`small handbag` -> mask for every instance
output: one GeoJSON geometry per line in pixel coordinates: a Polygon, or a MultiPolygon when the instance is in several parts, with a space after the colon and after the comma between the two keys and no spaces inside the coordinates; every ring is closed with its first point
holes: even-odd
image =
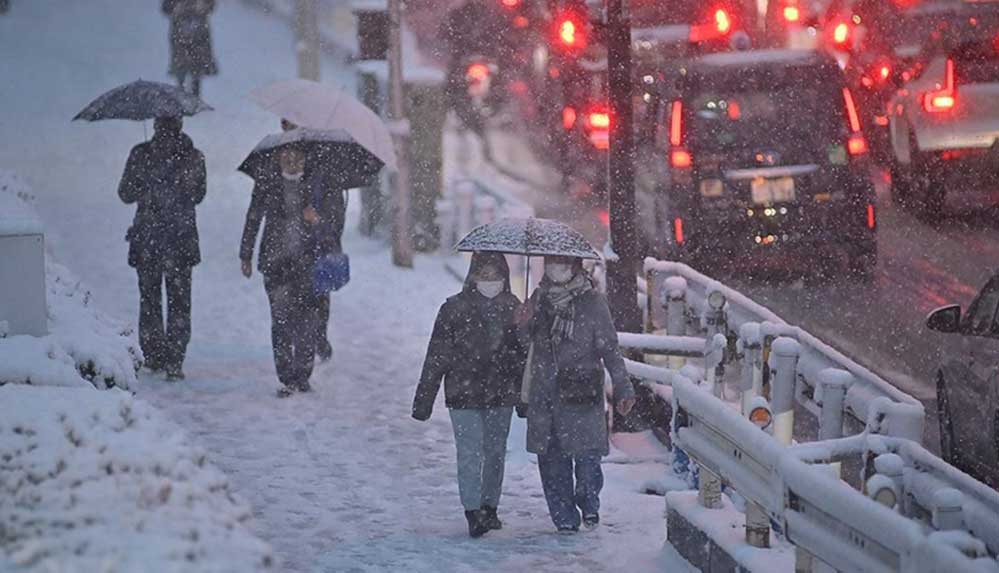
{"type": "Polygon", "coordinates": [[[344,253],[332,253],[323,256],[317,262],[313,271],[313,285],[316,295],[322,295],[342,288],[350,281],[350,272],[349,257],[344,253]]]}

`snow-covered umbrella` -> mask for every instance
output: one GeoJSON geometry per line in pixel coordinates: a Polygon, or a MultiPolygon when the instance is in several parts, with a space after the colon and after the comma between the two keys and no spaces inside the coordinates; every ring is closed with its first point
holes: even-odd
{"type": "Polygon", "coordinates": [[[213,109],[197,97],[176,86],[164,83],[139,80],[115,88],[105,93],[94,100],[75,116],[73,120],[97,121],[111,119],[121,119],[139,121],[163,117],[173,117],[190,116],[213,109]]]}
{"type": "Polygon", "coordinates": [[[485,251],[531,256],[563,256],[587,259],[600,259],[600,255],[596,251],[579,232],[564,223],[548,219],[531,218],[507,218],[475,228],[456,244],[455,250],[468,252],[485,251]]]}
{"type": "Polygon", "coordinates": [[[272,83],[251,92],[250,99],[266,110],[301,127],[322,130],[342,130],[349,134],[354,140],[378,158],[391,170],[396,170],[396,160],[392,138],[387,126],[378,115],[350,94],[333,86],[303,79],[292,79],[272,83]]]}
{"type": "MultiPolygon", "coordinates": [[[[455,245],[455,250],[467,252],[485,251],[527,256],[563,256],[597,260],[601,258],[597,252],[579,232],[564,223],[548,219],[530,217],[528,218],[506,218],[477,227],[471,231],[455,245]]],[[[525,301],[530,281],[530,263],[525,268],[525,301]]]]}
{"type": "Polygon", "coordinates": [[[306,153],[310,161],[316,161],[321,173],[332,180],[333,185],[343,188],[353,188],[369,184],[382,168],[385,163],[358,143],[343,130],[319,130],[298,128],[285,132],[269,135],[262,139],[242,163],[238,169],[255,179],[268,173],[276,173],[273,158],[278,151],[288,146],[296,146],[306,153]]]}

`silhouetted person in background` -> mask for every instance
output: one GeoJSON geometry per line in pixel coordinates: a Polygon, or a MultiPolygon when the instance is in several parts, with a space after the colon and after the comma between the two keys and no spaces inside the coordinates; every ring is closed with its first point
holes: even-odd
{"type": "Polygon", "coordinates": [[[217,74],[218,70],[216,61],[213,55],[210,28],[208,19],[215,6],[215,0],[162,0],[162,12],[170,17],[170,37],[171,57],[169,73],[177,79],[178,85],[199,97],[201,77],[217,74]]]}

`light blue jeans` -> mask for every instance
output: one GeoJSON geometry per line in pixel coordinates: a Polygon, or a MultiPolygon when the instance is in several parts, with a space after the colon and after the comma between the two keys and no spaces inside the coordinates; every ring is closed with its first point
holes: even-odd
{"type": "Polygon", "coordinates": [[[501,494],[505,463],[506,445],[512,418],[512,406],[486,409],[449,409],[456,443],[458,479],[461,502],[466,511],[478,510],[483,506],[498,507],[501,494]]]}

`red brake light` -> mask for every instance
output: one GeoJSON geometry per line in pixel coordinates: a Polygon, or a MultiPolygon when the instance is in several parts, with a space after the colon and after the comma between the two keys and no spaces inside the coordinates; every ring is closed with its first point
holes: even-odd
{"type": "Polygon", "coordinates": [[[870,229],[875,229],[876,223],[875,208],[873,204],[867,204],[867,224],[870,229]]]}
{"type": "Polygon", "coordinates": [[[670,122],[670,143],[674,146],[678,146],[682,144],[682,100],[675,100],[672,102],[670,122]]]}
{"type": "Polygon", "coordinates": [[[946,64],[944,85],[939,90],[927,92],[923,97],[923,101],[924,109],[930,113],[940,113],[948,111],[954,107],[956,102],[954,63],[952,59],[947,59],[946,64]]]}
{"type": "Polygon", "coordinates": [[[570,19],[563,20],[559,27],[559,37],[563,44],[570,46],[574,45],[577,41],[576,34],[576,24],[570,19]]]}
{"type": "Polygon", "coordinates": [[[466,77],[471,80],[476,81],[480,81],[488,78],[490,74],[489,68],[486,64],[480,63],[473,63],[466,69],[466,77]]]}
{"type": "Polygon", "coordinates": [[[680,147],[683,143],[683,125],[682,121],[683,107],[681,100],[674,100],[671,107],[670,122],[670,143],[672,148],[670,152],[670,163],[673,168],[683,169],[691,167],[692,163],[692,157],[689,151],[680,147]]]}
{"type": "Polygon", "coordinates": [[[730,120],[736,121],[741,118],[741,106],[737,101],[733,100],[729,100],[727,108],[727,114],[730,120]]]}
{"type": "Polygon", "coordinates": [[[530,22],[528,18],[522,15],[517,15],[513,21],[514,27],[520,29],[525,28],[529,26],[530,22]]]}
{"type": "Polygon", "coordinates": [[[691,167],[692,163],[692,156],[686,149],[675,149],[671,151],[670,162],[672,167],[675,168],[682,169],[691,167]]]}
{"type": "Polygon", "coordinates": [[[849,25],[845,22],[840,22],[834,27],[833,34],[833,39],[836,44],[845,44],[849,37],[849,25]]]}
{"type": "Polygon", "coordinates": [[[601,129],[605,130],[610,128],[610,117],[608,113],[600,112],[593,112],[588,115],[589,125],[594,129],[601,129]]]}
{"type": "Polygon", "coordinates": [[[798,22],[800,19],[800,9],[796,6],[785,6],[783,10],[783,14],[784,18],[787,22],[798,22]]]}
{"type": "Polygon", "coordinates": [[[502,5],[507,8],[515,8],[519,6],[521,2],[521,0],[501,0],[502,5]]]}
{"type": "Polygon", "coordinates": [[[576,122],[577,118],[577,112],[573,107],[565,106],[562,112],[562,118],[563,126],[565,130],[569,130],[573,128],[576,122]]]}
{"type": "Polygon", "coordinates": [[[883,65],[878,69],[878,74],[879,78],[883,81],[888,79],[891,73],[891,68],[887,65],[883,65]]]}
{"type": "Polygon", "coordinates": [[[577,53],[583,51],[587,45],[587,33],[585,16],[574,10],[565,10],[555,20],[556,24],[554,32],[556,47],[565,52],[577,53]]]}
{"type": "Polygon", "coordinates": [[[851,134],[847,142],[847,151],[852,156],[862,155],[868,152],[868,146],[861,130],[861,124],[854,100],[849,88],[843,87],[843,93],[851,134]]]}
{"type": "Polygon", "coordinates": [[[868,146],[863,135],[855,134],[848,139],[848,151],[851,156],[856,156],[865,154],[868,150],[868,146]]]}
{"type": "Polygon", "coordinates": [[[727,12],[723,9],[717,9],[714,13],[714,18],[716,30],[721,34],[726,34],[732,29],[732,22],[727,12]]]}
{"type": "Polygon", "coordinates": [[[683,219],[678,217],[674,221],[674,233],[677,244],[683,244],[685,240],[683,225],[683,219]]]}

